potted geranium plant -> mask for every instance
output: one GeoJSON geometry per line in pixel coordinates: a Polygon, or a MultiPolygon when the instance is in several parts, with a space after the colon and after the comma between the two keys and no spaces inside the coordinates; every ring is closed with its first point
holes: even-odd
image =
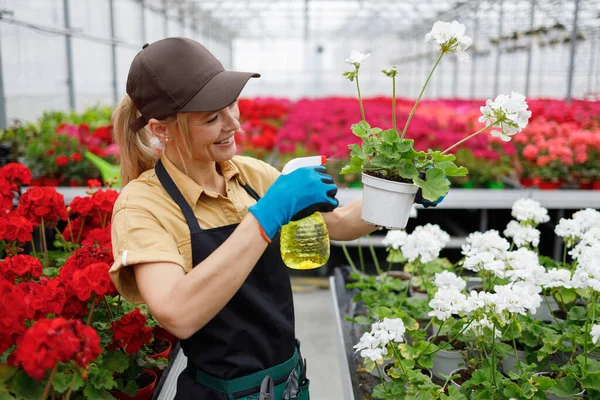
{"type": "Polygon", "coordinates": [[[396,125],[396,105],[395,80],[397,73],[396,67],[381,72],[392,79],[392,128],[386,130],[376,127],[372,127],[367,123],[360,90],[358,75],[361,63],[370,56],[354,51],[345,61],[353,66],[355,70],[342,73],[347,79],[356,82],[362,118],[360,122],[351,126],[353,133],[361,139],[362,143],[349,145],[351,158],[350,162],[340,173],[345,174],[362,172],[363,194],[362,219],[369,223],[390,228],[403,229],[406,225],[410,210],[418,191],[426,201],[435,201],[448,193],[450,182],[447,177],[465,176],[468,172],[466,168],[457,166],[454,162],[456,157],[448,152],[462,143],[486,130],[493,128],[492,134],[506,141],[525,127],[531,115],[524,96],[513,92],[510,96],[500,95],[494,100],[488,100],[485,106],[481,107],[482,115],[478,121],[485,122],[486,126],[442,151],[430,149],[426,151],[415,151],[414,141],[405,137],[410,122],[433,73],[444,55],[448,53],[456,53],[459,59],[465,61],[469,59],[465,51],[472,43],[472,39],[465,35],[465,26],[455,21],[451,23],[437,21],[432,30],[425,36],[425,40],[434,42],[439,55],[408,117],[403,129],[399,132],[396,125]]]}

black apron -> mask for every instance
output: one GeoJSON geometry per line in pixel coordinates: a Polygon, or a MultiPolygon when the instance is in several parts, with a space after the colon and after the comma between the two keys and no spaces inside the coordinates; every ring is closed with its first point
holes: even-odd
{"type": "MultiPolygon", "coordinates": [[[[198,370],[219,379],[226,380],[237,378],[270,368],[288,360],[295,354],[296,346],[294,323],[293,299],[290,279],[286,267],[281,258],[279,236],[278,234],[269,245],[241,287],[221,311],[205,326],[189,338],[180,342],[185,355],[188,359],[188,366],[179,377],[176,400],[226,400],[228,396],[195,382],[193,377],[198,370]]],[[[182,210],[191,232],[192,263],[194,268],[225,242],[239,224],[234,224],[205,230],[201,229],[193,211],[159,160],[154,168],[162,185],[182,210]]],[[[261,198],[248,184],[242,184],[247,193],[256,200],[261,198]]]]}

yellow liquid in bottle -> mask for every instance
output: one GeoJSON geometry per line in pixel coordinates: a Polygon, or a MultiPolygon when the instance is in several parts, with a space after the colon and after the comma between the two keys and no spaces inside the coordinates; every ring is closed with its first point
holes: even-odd
{"type": "Polygon", "coordinates": [[[289,268],[301,270],[312,269],[323,266],[328,260],[330,255],[330,248],[329,237],[325,221],[320,213],[316,212],[310,216],[297,221],[293,221],[282,227],[280,239],[280,245],[282,258],[284,262],[289,268]]]}

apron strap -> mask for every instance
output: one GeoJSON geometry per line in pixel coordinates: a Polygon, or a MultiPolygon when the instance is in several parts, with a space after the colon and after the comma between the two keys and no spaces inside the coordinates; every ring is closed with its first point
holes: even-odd
{"type": "Polygon", "coordinates": [[[155,166],[156,173],[159,180],[169,195],[170,195],[180,208],[183,213],[189,227],[192,235],[201,232],[202,230],[192,209],[185,199],[180,191],[168,173],[160,160],[159,159],[155,166]]]}

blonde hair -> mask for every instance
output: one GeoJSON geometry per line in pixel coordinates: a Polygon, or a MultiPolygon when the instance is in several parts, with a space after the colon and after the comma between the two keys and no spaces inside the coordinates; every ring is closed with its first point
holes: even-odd
{"type": "MultiPolygon", "coordinates": [[[[114,140],[120,149],[121,182],[122,186],[137,178],[144,172],[154,167],[165,147],[146,126],[136,133],[130,128],[131,124],[141,115],[130,97],[125,95],[113,112],[112,119],[114,140]]],[[[178,127],[171,133],[169,142],[174,144],[178,154],[184,165],[187,175],[186,159],[190,160],[192,156],[186,113],[180,113],[168,118],[161,122],[169,124],[176,122],[178,127]]]]}

